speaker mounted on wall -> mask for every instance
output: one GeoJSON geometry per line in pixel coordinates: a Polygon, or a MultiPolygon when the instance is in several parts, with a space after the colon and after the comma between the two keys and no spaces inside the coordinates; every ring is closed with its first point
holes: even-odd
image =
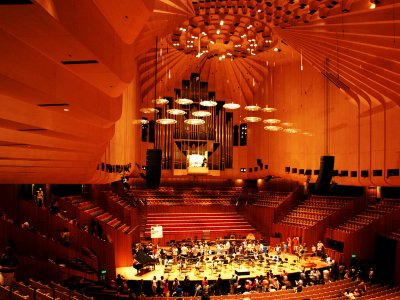
{"type": "Polygon", "coordinates": [[[318,177],[315,186],[315,190],[317,194],[327,194],[330,188],[330,183],[332,178],[334,167],[334,156],[321,156],[320,161],[320,168],[318,177]]]}
{"type": "Polygon", "coordinates": [[[146,186],[149,188],[158,188],[160,183],[161,177],[162,150],[160,149],[147,149],[146,156],[146,186]]]}

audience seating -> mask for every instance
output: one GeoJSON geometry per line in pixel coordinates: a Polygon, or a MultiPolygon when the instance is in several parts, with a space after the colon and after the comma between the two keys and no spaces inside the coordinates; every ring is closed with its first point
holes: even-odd
{"type": "Polygon", "coordinates": [[[356,231],[361,229],[379,219],[384,218],[387,214],[392,212],[397,209],[400,209],[400,200],[392,199],[383,199],[380,203],[368,206],[367,209],[356,215],[351,219],[340,225],[335,228],[337,230],[343,231],[348,233],[356,231]]]}
{"type": "Polygon", "coordinates": [[[160,188],[156,190],[142,189],[131,189],[129,193],[133,198],[137,205],[146,205],[150,206],[157,205],[157,206],[164,205],[225,205],[227,206],[236,204],[241,195],[241,188],[233,188],[219,189],[218,191],[204,188],[202,189],[194,189],[160,188]]]}
{"type": "Polygon", "coordinates": [[[299,226],[305,228],[307,228],[315,225],[319,222],[325,219],[331,215],[335,212],[343,208],[354,200],[354,198],[346,197],[336,197],[316,196],[312,196],[310,200],[307,200],[303,203],[299,205],[289,212],[279,223],[283,224],[299,226]]]}
{"type": "Polygon", "coordinates": [[[209,238],[213,239],[224,236],[234,234],[241,237],[256,231],[243,217],[235,212],[211,212],[207,213],[149,213],[147,216],[147,221],[145,229],[145,236],[150,238],[151,227],[156,225],[163,226],[163,233],[165,241],[176,240],[189,237],[193,239],[196,235],[200,240],[205,231],[209,232],[209,238]]]}

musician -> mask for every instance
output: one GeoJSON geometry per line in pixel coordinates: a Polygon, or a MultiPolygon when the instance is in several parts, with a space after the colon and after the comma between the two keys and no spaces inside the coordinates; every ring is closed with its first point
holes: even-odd
{"type": "Polygon", "coordinates": [[[188,256],[189,251],[188,247],[184,244],[181,248],[181,255],[182,257],[187,258],[188,256]]]}
{"type": "Polygon", "coordinates": [[[198,245],[195,245],[192,249],[192,256],[193,258],[197,258],[199,254],[199,249],[198,245]]]}
{"type": "Polygon", "coordinates": [[[227,240],[224,247],[225,249],[225,253],[228,254],[230,253],[231,247],[229,240],[227,240]]]}
{"type": "Polygon", "coordinates": [[[317,254],[318,256],[322,256],[324,251],[324,245],[320,240],[317,244],[317,254]]]}
{"type": "Polygon", "coordinates": [[[281,248],[280,244],[277,244],[275,248],[276,255],[279,256],[280,256],[281,252],[281,248]]]}
{"type": "Polygon", "coordinates": [[[290,237],[288,237],[287,240],[287,248],[290,253],[292,253],[292,241],[290,237]]]}
{"type": "Polygon", "coordinates": [[[300,243],[297,248],[297,254],[300,262],[301,259],[302,260],[304,252],[304,251],[303,247],[300,243]]]}
{"type": "Polygon", "coordinates": [[[200,264],[200,259],[198,259],[195,265],[196,273],[194,274],[199,274],[200,272],[201,262],[200,264]]]}
{"type": "Polygon", "coordinates": [[[173,246],[172,251],[172,255],[174,264],[178,263],[177,262],[177,259],[179,250],[178,249],[176,246],[173,246]]]}

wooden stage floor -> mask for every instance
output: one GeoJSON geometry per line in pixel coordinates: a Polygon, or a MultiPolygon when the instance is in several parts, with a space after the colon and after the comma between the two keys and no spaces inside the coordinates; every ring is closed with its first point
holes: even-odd
{"type": "MultiPolygon", "coordinates": [[[[165,272],[165,268],[164,265],[156,265],[155,270],[152,269],[146,273],[138,275],[136,270],[132,266],[116,268],[116,274],[121,274],[127,280],[143,280],[148,281],[152,280],[154,275],[159,279],[161,275],[170,280],[177,278],[179,280],[183,280],[187,274],[192,281],[201,280],[206,277],[210,280],[216,280],[221,273],[221,279],[230,279],[232,275],[237,271],[242,272],[247,270],[251,273],[248,275],[239,275],[239,279],[248,278],[254,278],[259,275],[265,275],[267,271],[271,270],[274,275],[280,275],[285,270],[288,274],[300,272],[304,265],[308,271],[312,267],[320,268],[327,267],[327,264],[318,257],[310,257],[305,260],[298,261],[298,257],[291,254],[282,254],[281,257],[284,262],[283,264],[277,263],[273,263],[271,258],[269,266],[266,261],[260,262],[256,260],[252,263],[243,262],[239,265],[236,261],[228,264],[220,264],[217,268],[213,267],[211,262],[203,263],[203,267],[201,273],[197,271],[194,265],[188,264],[187,270],[179,270],[178,265],[173,265],[171,272],[165,272]]],[[[274,252],[270,252],[269,256],[275,256],[274,252]]],[[[207,257],[211,258],[211,255],[207,257]]]]}

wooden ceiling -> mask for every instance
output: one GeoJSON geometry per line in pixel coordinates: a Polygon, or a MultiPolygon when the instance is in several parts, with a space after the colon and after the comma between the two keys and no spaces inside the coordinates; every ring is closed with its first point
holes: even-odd
{"type": "Polygon", "coordinates": [[[209,82],[210,89],[216,92],[219,99],[266,105],[271,92],[265,82],[271,67],[300,60],[300,55],[355,99],[400,105],[400,2],[395,0],[382,0],[371,10],[371,0],[299,0],[289,1],[273,0],[242,1],[130,0],[119,0],[118,5],[108,0],[14,0],[0,3],[0,183],[65,183],[108,182],[116,178],[95,170],[115,130],[115,122],[119,119],[122,109],[122,93],[135,75],[135,61],[138,62],[142,98],[144,102],[154,98],[154,72],[157,65],[157,96],[173,96],[174,89],[180,87],[182,79],[188,79],[192,72],[201,72],[201,80],[209,82]],[[166,37],[194,14],[231,14],[240,13],[245,7],[249,15],[256,9],[255,17],[268,21],[277,37],[276,44],[280,52],[268,50],[253,57],[221,60],[187,55],[168,44],[166,37]],[[156,64],[155,45],[156,37],[158,58],[156,64]]]}

